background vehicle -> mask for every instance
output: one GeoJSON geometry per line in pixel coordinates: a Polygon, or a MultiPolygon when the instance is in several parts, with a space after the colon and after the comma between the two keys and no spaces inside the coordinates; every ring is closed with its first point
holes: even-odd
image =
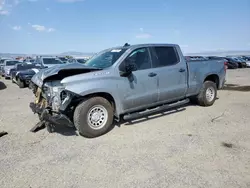
{"type": "Polygon", "coordinates": [[[44,67],[52,67],[56,65],[60,65],[65,64],[65,63],[61,61],[61,60],[56,57],[50,56],[52,57],[48,56],[50,57],[46,56],[40,56],[38,57],[37,57],[34,63],[36,64],[40,64],[44,67]]]}
{"type": "Polygon", "coordinates": [[[243,58],[246,62],[246,66],[249,67],[250,67],[250,57],[244,56],[242,56],[242,60],[243,58]]]}
{"type": "Polygon", "coordinates": [[[64,63],[68,63],[68,58],[64,57],[56,57],[64,63]]]}
{"type": "Polygon", "coordinates": [[[206,57],[200,56],[185,56],[185,59],[188,61],[201,61],[208,60],[206,57]]]}
{"type": "Polygon", "coordinates": [[[16,64],[14,68],[10,70],[11,74],[11,77],[12,83],[17,83],[20,88],[23,88],[29,85],[29,83],[33,75],[40,71],[39,70],[43,68],[42,65],[38,64],[28,63],[18,63],[20,64],[16,64]]]}
{"type": "Polygon", "coordinates": [[[82,64],[86,63],[87,59],[85,58],[72,58],[67,61],[70,63],[80,63],[82,64]]]}
{"type": "Polygon", "coordinates": [[[225,57],[225,58],[227,61],[227,65],[229,69],[237,69],[239,65],[237,61],[230,57],[225,57]]]}
{"type": "Polygon", "coordinates": [[[238,57],[230,57],[233,59],[238,63],[238,67],[241,68],[246,68],[247,66],[245,60],[242,59],[238,57]]]}
{"type": "Polygon", "coordinates": [[[107,49],[95,55],[83,65],[79,64],[70,64],[63,66],[54,67],[42,70],[32,77],[32,89],[36,96],[36,103],[30,103],[31,110],[39,115],[41,120],[54,125],[62,125],[75,126],[82,135],[88,137],[97,137],[107,132],[111,128],[114,119],[118,121],[122,118],[126,120],[133,119],[178,106],[183,105],[189,102],[189,98],[203,106],[211,106],[215,101],[217,93],[217,89],[221,89],[225,83],[226,67],[223,60],[219,61],[215,60],[195,61],[187,63],[178,45],[168,44],[144,44],[140,45],[125,46],[107,49]]]}
{"type": "Polygon", "coordinates": [[[0,75],[3,76],[4,76],[4,72],[3,68],[5,60],[11,60],[11,58],[1,58],[0,61],[0,75]]]}
{"type": "Polygon", "coordinates": [[[4,61],[3,70],[3,74],[5,78],[5,79],[9,79],[11,77],[10,72],[10,71],[15,65],[16,64],[21,63],[19,61],[13,60],[6,60],[4,61]]]}

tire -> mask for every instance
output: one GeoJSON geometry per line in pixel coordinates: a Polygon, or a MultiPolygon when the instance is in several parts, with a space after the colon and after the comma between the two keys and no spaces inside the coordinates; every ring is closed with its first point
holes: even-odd
{"type": "Polygon", "coordinates": [[[17,80],[19,88],[25,88],[25,83],[18,78],[18,82],[17,80]]]}
{"type": "Polygon", "coordinates": [[[215,83],[211,81],[205,81],[203,84],[202,88],[200,92],[197,97],[197,103],[201,106],[212,106],[214,103],[216,99],[217,95],[217,90],[216,83],[215,83]]]}
{"type": "Polygon", "coordinates": [[[114,110],[110,102],[104,98],[100,97],[93,97],[84,101],[77,106],[75,110],[73,118],[74,124],[76,128],[82,136],[89,138],[92,138],[100,136],[106,133],[112,128],[114,116],[114,110]],[[98,121],[94,121],[90,116],[92,112],[92,117],[95,110],[96,114],[97,114],[100,114],[95,117],[99,119],[98,121]]]}

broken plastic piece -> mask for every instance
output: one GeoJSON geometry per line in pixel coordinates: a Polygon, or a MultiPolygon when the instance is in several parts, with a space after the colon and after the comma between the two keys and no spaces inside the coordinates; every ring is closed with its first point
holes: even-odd
{"type": "Polygon", "coordinates": [[[7,132],[3,131],[1,132],[0,133],[0,137],[1,137],[8,134],[7,132]]]}

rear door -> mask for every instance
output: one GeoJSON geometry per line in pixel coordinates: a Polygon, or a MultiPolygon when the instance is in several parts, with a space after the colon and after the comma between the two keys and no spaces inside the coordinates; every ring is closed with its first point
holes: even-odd
{"type": "Polygon", "coordinates": [[[157,46],[151,48],[151,54],[153,61],[153,72],[157,73],[158,83],[158,88],[159,92],[158,97],[158,103],[167,102],[178,100],[185,97],[187,89],[187,68],[186,63],[184,59],[180,57],[175,46],[157,46]]]}

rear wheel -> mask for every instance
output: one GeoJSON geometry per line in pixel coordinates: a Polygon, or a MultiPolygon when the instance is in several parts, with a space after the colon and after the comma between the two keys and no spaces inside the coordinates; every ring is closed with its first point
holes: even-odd
{"type": "Polygon", "coordinates": [[[94,97],[86,100],[81,103],[77,106],[75,110],[73,120],[74,118],[74,124],[77,129],[81,135],[90,138],[101,136],[110,130],[113,123],[114,111],[114,110],[111,104],[107,99],[100,97],[94,97]]]}
{"type": "Polygon", "coordinates": [[[198,96],[197,97],[197,101],[199,105],[204,106],[212,106],[214,103],[216,99],[217,95],[217,90],[216,83],[215,83],[211,81],[205,81],[203,84],[202,88],[198,96]]]}

